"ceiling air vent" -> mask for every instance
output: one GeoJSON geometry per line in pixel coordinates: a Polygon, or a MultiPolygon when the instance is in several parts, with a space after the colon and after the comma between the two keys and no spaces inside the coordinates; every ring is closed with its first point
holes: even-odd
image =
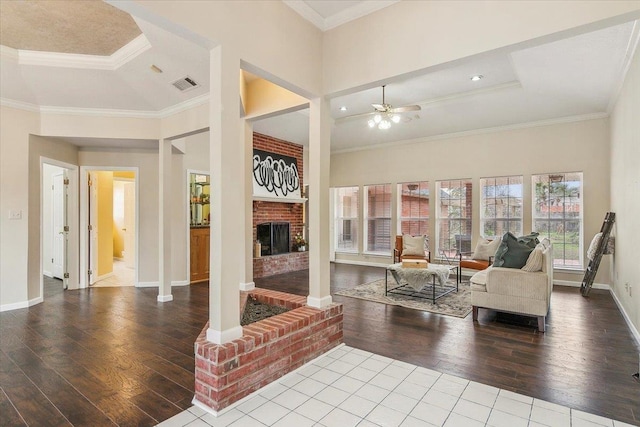
{"type": "Polygon", "coordinates": [[[183,92],[186,91],[190,90],[199,86],[193,79],[187,76],[185,77],[180,79],[172,83],[176,88],[183,92]]]}

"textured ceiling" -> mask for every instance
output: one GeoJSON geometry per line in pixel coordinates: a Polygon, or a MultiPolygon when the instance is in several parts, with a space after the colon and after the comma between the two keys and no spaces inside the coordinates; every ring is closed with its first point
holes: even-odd
{"type": "Polygon", "coordinates": [[[141,30],[130,15],[100,0],[64,1],[39,0],[21,1],[4,1],[0,2],[0,43],[14,49],[89,55],[109,56],[141,34],[141,30]]]}

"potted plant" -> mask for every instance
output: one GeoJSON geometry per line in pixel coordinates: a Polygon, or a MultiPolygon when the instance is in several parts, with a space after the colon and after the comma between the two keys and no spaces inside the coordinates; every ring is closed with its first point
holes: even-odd
{"type": "Polygon", "coordinates": [[[302,252],[306,250],[306,241],[299,232],[294,237],[292,246],[293,250],[297,251],[302,252]]]}

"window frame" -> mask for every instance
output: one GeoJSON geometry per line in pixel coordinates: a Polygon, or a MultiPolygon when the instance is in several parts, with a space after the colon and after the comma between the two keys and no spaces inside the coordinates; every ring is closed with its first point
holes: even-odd
{"type": "MultiPolygon", "coordinates": [[[[360,196],[360,186],[354,186],[334,187],[334,213],[333,217],[334,225],[334,253],[342,253],[355,254],[359,253],[359,244],[358,240],[359,226],[360,196]],[[343,228],[346,221],[351,221],[350,225],[352,226],[349,234],[351,237],[350,241],[352,242],[350,248],[340,247],[340,242],[345,240],[340,238],[340,230],[344,230],[338,226],[338,221],[342,222],[343,228]],[[338,215],[338,213],[344,214],[343,203],[345,197],[355,198],[356,204],[354,211],[355,216],[350,216],[338,215]],[[351,196],[346,196],[341,190],[351,189],[353,191],[351,196]],[[355,234],[355,239],[353,238],[353,234],[355,234]],[[355,233],[353,232],[355,227],[355,233]]],[[[343,237],[346,233],[342,233],[343,237]]]]}
{"type": "MultiPolygon", "coordinates": [[[[409,222],[426,223],[425,227],[418,226],[419,229],[424,229],[424,232],[413,233],[412,230],[406,234],[417,235],[426,235],[428,238],[430,234],[430,212],[431,208],[430,185],[430,181],[409,181],[405,182],[397,183],[397,234],[400,235],[405,234],[403,230],[403,223],[409,222]],[[420,205],[420,201],[418,201],[418,216],[402,216],[403,210],[403,196],[407,195],[403,191],[403,186],[408,186],[413,184],[418,185],[418,187],[414,190],[407,188],[410,197],[419,197],[421,192],[426,190],[426,217],[423,213],[420,205]],[[416,196],[414,196],[414,191],[417,191],[416,196]]],[[[409,208],[409,212],[411,213],[413,209],[409,208]]]]}
{"type": "MultiPolygon", "coordinates": [[[[363,253],[370,255],[388,256],[391,254],[393,246],[391,237],[392,211],[392,187],[390,183],[383,184],[372,184],[363,186],[363,204],[362,208],[363,224],[363,231],[362,235],[363,243],[363,253]],[[370,232],[369,221],[378,221],[388,221],[388,226],[389,232],[387,236],[382,235],[381,238],[387,238],[389,242],[388,247],[378,250],[369,250],[369,234],[370,232]],[[388,195],[388,207],[382,208],[388,212],[388,216],[382,215],[369,216],[369,189],[373,187],[386,187],[389,191],[383,191],[380,193],[376,193],[384,196],[388,195]]],[[[383,204],[387,202],[386,200],[383,200],[383,204]]],[[[379,236],[377,232],[375,236],[379,236]]]]}
{"type": "MultiPolygon", "coordinates": [[[[532,230],[540,233],[540,238],[548,237],[553,244],[554,257],[554,261],[553,265],[554,269],[567,270],[575,271],[584,269],[584,184],[584,172],[557,172],[555,173],[540,173],[531,175],[531,197],[532,203],[531,214],[532,230]],[[575,175],[579,176],[577,203],[571,201],[574,196],[564,194],[564,199],[556,195],[555,200],[556,204],[562,201],[562,217],[558,218],[552,218],[552,209],[553,203],[548,203],[548,211],[546,216],[538,216],[537,209],[539,202],[536,179],[539,177],[547,177],[549,186],[552,181],[552,176],[557,183],[576,182],[566,180],[567,175],[575,175]],[[567,264],[567,249],[567,237],[568,231],[567,223],[578,221],[578,233],[576,245],[577,257],[577,264],[567,264]],[[556,239],[552,238],[551,229],[553,223],[561,224],[564,231],[562,232],[563,244],[559,244],[556,239]],[[574,217],[567,217],[566,203],[567,197],[571,206],[577,206],[577,211],[578,215],[574,217]],[[537,221],[548,222],[547,230],[538,230],[537,221]],[[561,181],[558,180],[559,175],[563,177],[561,181]],[[556,262],[561,259],[563,262],[556,262]]],[[[547,201],[550,202],[552,193],[549,190],[547,201]]],[[[574,207],[569,209],[576,213],[574,207]]]]}
{"type": "Polygon", "coordinates": [[[512,175],[508,176],[501,176],[480,178],[479,182],[480,200],[479,215],[480,225],[480,236],[492,239],[501,237],[505,233],[509,231],[518,236],[523,234],[524,224],[524,177],[521,175],[512,175]],[[507,187],[518,184],[511,184],[510,179],[519,178],[520,191],[521,197],[511,196],[511,188],[507,195],[501,198],[507,200],[506,208],[507,216],[498,217],[496,216],[491,217],[486,215],[486,209],[485,201],[490,198],[494,199],[494,206],[498,205],[495,202],[499,196],[488,197],[485,189],[489,186],[485,185],[488,180],[493,180],[493,187],[497,188],[496,180],[503,179],[508,179],[507,187]],[[486,222],[493,220],[496,224],[495,230],[497,227],[497,223],[501,221],[505,222],[510,225],[502,233],[496,234],[486,234],[486,222]],[[511,201],[520,199],[520,217],[513,217],[510,215],[511,211],[510,207],[512,206],[511,201]],[[516,230],[512,230],[511,224],[520,222],[516,230]]]}
{"type": "MultiPolygon", "coordinates": [[[[458,255],[461,249],[470,249],[473,226],[473,179],[469,178],[456,179],[440,180],[436,181],[436,202],[435,206],[436,212],[436,240],[435,245],[437,257],[450,259],[458,255]],[[454,217],[447,215],[445,218],[442,214],[442,184],[447,182],[448,188],[461,188],[469,183],[470,191],[468,203],[466,203],[467,199],[465,190],[465,197],[462,196],[455,198],[450,197],[446,200],[454,200],[465,201],[465,209],[468,205],[466,216],[454,217]],[[459,221],[460,233],[452,235],[468,236],[468,239],[460,240],[460,248],[457,248],[455,243],[453,247],[443,248],[441,244],[442,230],[442,225],[445,221],[450,224],[454,221],[459,221]],[[463,226],[463,222],[467,223],[468,234],[462,234],[463,226]],[[469,248],[463,248],[463,243],[468,240],[469,244],[469,248]],[[461,183],[458,187],[454,187],[450,185],[453,182],[461,183]]],[[[448,241],[451,242],[451,227],[449,226],[448,241]]]]}

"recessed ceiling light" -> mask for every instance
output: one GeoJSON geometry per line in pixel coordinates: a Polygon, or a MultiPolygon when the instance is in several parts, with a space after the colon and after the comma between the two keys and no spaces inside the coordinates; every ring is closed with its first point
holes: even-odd
{"type": "Polygon", "coordinates": [[[482,79],[483,77],[483,75],[475,75],[471,77],[471,80],[474,81],[478,81],[482,79]]]}
{"type": "Polygon", "coordinates": [[[340,109],[340,111],[347,111],[347,107],[345,106],[341,106],[340,109]]]}
{"type": "Polygon", "coordinates": [[[150,67],[152,71],[156,72],[157,73],[163,73],[163,70],[161,69],[157,66],[153,64],[150,67]]]}

